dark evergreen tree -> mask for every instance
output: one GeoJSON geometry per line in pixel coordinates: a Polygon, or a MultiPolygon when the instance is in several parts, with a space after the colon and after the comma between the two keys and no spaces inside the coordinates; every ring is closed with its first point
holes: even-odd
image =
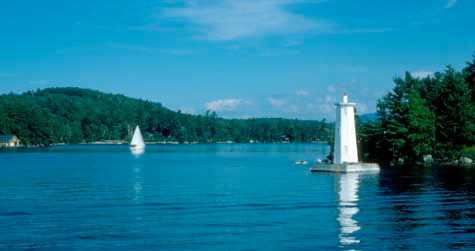
{"type": "Polygon", "coordinates": [[[412,77],[408,72],[404,78],[395,78],[395,88],[380,100],[377,107],[378,117],[377,121],[364,123],[360,129],[360,142],[364,153],[364,159],[396,163],[401,161],[410,162],[420,162],[425,154],[432,154],[438,161],[445,162],[457,159],[468,149],[474,149],[475,141],[475,104],[474,99],[475,59],[460,73],[448,65],[444,72],[438,72],[431,76],[421,79],[412,77]]]}

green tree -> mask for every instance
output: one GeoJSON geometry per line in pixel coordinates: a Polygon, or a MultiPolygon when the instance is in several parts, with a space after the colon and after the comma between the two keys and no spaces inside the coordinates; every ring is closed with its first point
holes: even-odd
{"type": "Polygon", "coordinates": [[[456,158],[460,150],[466,145],[473,145],[475,132],[471,126],[475,120],[473,112],[473,102],[471,102],[471,91],[461,72],[456,72],[453,68],[448,66],[441,79],[442,83],[436,99],[433,104],[437,120],[436,125],[437,156],[442,159],[448,160],[456,158]]]}
{"type": "Polygon", "coordinates": [[[433,113],[428,107],[424,99],[422,99],[417,91],[413,91],[409,94],[408,111],[407,140],[407,146],[405,150],[405,154],[407,161],[412,162],[422,161],[424,155],[429,154],[433,154],[433,147],[435,139],[435,122],[433,113]]]}
{"type": "Polygon", "coordinates": [[[429,76],[423,79],[413,77],[408,73],[402,78],[396,78],[394,89],[378,101],[377,109],[378,117],[377,121],[364,123],[360,128],[360,144],[366,154],[362,158],[373,160],[396,163],[402,160],[406,162],[419,162],[425,154],[432,154],[438,160],[444,162],[454,160],[462,154],[462,149],[469,149],[475,145],[475,104],[474,99],[475,59],[460,73],[448,65],[444,72],[436,72],[433,76],[429,76]]]}

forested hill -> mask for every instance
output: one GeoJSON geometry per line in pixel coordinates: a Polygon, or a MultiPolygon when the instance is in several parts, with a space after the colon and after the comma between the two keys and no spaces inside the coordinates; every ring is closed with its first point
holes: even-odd
{"type": "Polygon", "coordinates": [[[127,97],[120,95],[108,94],[88,89],[74,88],[49,88],[43,90],[31,91],[20,94],[12,94],[0,95],[0,134],[14,134],[18,136],[24,145],[49,145],[55,143],[83,143],[110,140],[129,140],[136,124],[140,125],[146,141],[161,142],[165,141],[214,143],[227,141],[240,142],[280,142],[284,141],[297,142],[307,142],[321,140],[327,140],[331,127],[323,121],[306,121],[283,119],[226,119],[220,118],[213,112],[208,112],[204,115],[190,115],[170,110],[157,103],[127,97]]]}

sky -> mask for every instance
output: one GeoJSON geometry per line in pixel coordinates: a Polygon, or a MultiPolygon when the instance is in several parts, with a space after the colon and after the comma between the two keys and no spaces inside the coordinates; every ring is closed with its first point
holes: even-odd
{"type": "Polygon", "coordinates": [[[75,86],[159,102],[171,109],[193,114],[203,114],[207,110],[216,111],[218,115],[228,118],[277,117],[305,119],[334,119],[334,103],[341,99],[342,93],[348,93],[350,101],[358,103],[357,110],[360,114],[375,112],[375,102],[393,87],[393,79],[408,71],[421,78],[443,69],[449,64],[460,70],[475,52],[475,0],[359,0],[200,0],[86,1],[25,1],[0,1],[0,93],[16,93],[50,87],[75,86]]]}

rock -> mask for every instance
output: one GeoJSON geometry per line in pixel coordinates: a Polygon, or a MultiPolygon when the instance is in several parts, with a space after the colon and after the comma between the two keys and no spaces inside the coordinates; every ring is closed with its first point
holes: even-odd
{"type": "Polygon", "coordinates": [[[398,158],[398,164],[403,165],[405,161],[404,160],[403,158],[398,158]]]}
{"type": "Polygon", "coordinates": [[[459,160],[460,163],[463,164],[472,164],[473,162],[474,161],[470,158],[465,156],[462,156],[459,160]]]}
{"type": "Polygon", "coordinates": [[[433,162],[433,158],[432,155],[427,155],[423,156],[423,159],[424,163],[429,164],[433,162]]]}

